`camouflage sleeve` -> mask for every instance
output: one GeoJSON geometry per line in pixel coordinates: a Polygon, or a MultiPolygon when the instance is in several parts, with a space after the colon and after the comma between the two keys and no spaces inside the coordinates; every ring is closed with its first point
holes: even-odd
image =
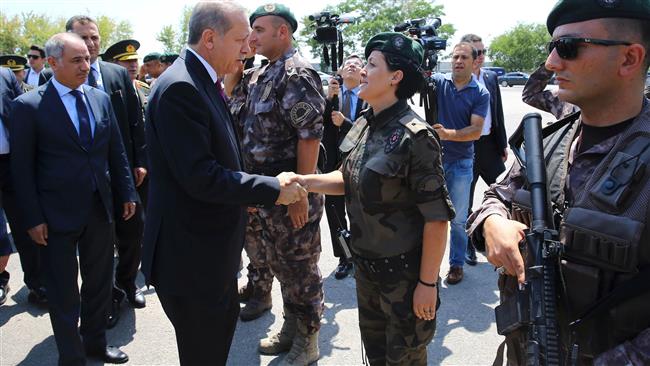
{"type": "Polygon", "coordinates": [[[646,98],[650,98],[650,85],[648,85],[645,87],[644,94],[646,98]]]}
{"type": "Polygon", "coordinates": [[[322,93],[322,87],[320,79],[316,73],[308,69],[302,69],[296,73],[289,75],[281,104],[284,119],[291,122],[297,132],[299,139],[320,139],[323,134],[323,114],[325,106],[325,99],[322,93]]]}
{"type": "Polygon", "coordinates": [[[516,160],[508,174],[501,182],[492,185],[485,192],[482,204],[478,209],[474,210],[468,219],[466,225],[468,235],[472,238],[474,244],[478,250],[483,251],[485,246],[484,239],[482,234],[483,224],[484,220],[491,215],[496,214],[509,219],[514,195],[516,191],[524,186],[524,181],[523,170],[516,160]]]}
{"type": "Polygon", "coordinates": [[[619,365],[648,365],[650,362],[650,328],[647,328],[631,341],[627,341],[610,350],[609,350],[598,356],[594,361],[594,366],[619,365]]]}
{"type": "Polygon", "coordinates": [[[416,202],[419,210],[426,221],[449,221],[455,216],[455,212],[447,191],[441,160],[441,147],[431,131],[425,130],[428,132],[421,132],[413,137],[410,152],[410,157],[408,177],[409,187],[412,192],[415,192],[416,202]]]}
{"type": "Polygon", "coordinates": [[[558,119],[564,117],[567,103],[562,101],[558,98],[557,94],[549,90],[545,90],[546,87],[554,72],[547,70],[544,63],[542,63],[539,68],[532,73],[524,87],[522,94],[522,100],[527,104],[535,108],[551,113],[558,119]]]}
{"type": "Polygon", "coordinates": [[[232,91],[231,96],[228,100],[229,109],[236,122],[239,124],[240,117],[245,108],[246,100],[248,93],[248,85],[250,81],[254,69],[246,69],[241,79],[235,86],[232,91]]]}

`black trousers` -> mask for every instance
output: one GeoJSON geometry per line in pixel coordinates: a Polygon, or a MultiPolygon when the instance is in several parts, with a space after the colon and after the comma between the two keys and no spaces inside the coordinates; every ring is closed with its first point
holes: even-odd
{"type": "Polygon", "coordinates": [[[24,276],[24,282],[27,287],[31,289],[37,288],[43,286],[43,272],[41,260],[41,247],[31,240],[27,232],[27,228],[19,211],[19,205],[17,201],[11,180],[9,154],[0,156],[0,186],[2,207],[5,211],[15,245],[18,252],[24,276]]]}
{"type": "MultiPolygon", "coordinates": [[[[115,272],[115,281],[117,285],[126,290],[130,291],[135,290],[135,282],[141,261],[142,243],[145,217],[144,210],[144,204],[139,202],[136,206],[136,211],[133,217],[126,221],[122,218],[123,210],[123,202],[114,201],[114,206],[115,216],[116,246],[119,257],[115,272]]],[[[137,189],[142,202],[143,201],[141,191],[146,182],[145,182],[137,189]]]]}
{"type": "Polygon", "coordinates": [[[85,365],[85,350],[103,350],[106,346],[106,331],[108,312],[108,305],[112,292],[113,240],[113,224],[109,222],[102,201],[97,193],[86,226],[75,232],[58,232],[49,227],[47,246],[43,246],[43,266],[48,297],[49,313],[59,354],[59,365],[85,365]],[[81,273],[82,284],[80,293],[77,280],[79,269],[81,273]],[[77,324],[81,316],[81,325],[78,330],[77,324]],[[77,261],[77,250],[79,255],[79,261],[77,261]]]}
{"type": "Polygon", "coordinates": [[[222,298],[205,298],[200,295],[190,296],[180,296],[157,293],[164,311],[174,327],[176,335],[180,364],[184,366],[219,365],[225,365],[235,330],[238,315],[240,309],[237,296],[237,284],[234,279],[222,298]]]}
{"type": "Polygon", "coordinates": [[[347,229],[346,213],[345,208],[345,197],[342,195],[327,195],[325,203],[326,207],[325,207],[333,248],[334,257],[345,259],[345,254],[339,243],[338,234],[339,228],[347,229]]]}
{"type": "Polygon", "coordinates": [[[483,179],[485,183],[489,185],[495,183],[497,178],[505,169],[505,164],[502,159],[503,151],[500,151],[493,139],[492,136],[487,135],[482,137],[474,143],[475,157],[473,168],[473,179],[470,190],[469,212],[471,213],[474,199],[474,190],[479,177],[483,179]]]}

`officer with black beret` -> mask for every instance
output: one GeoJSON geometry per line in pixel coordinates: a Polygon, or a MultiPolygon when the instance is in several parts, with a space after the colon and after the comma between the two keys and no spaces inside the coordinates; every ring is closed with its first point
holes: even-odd
{"type": "MultiPolygon", "coordinates": [[[[557,293],[549,296],[558,306],[557,324],[560,342],[558,360],[561,364],[628,365],[650,365],[650,216],[650,168],[650,101],[643,96],[644,84],[650,61],[650,0],[562,0],[557,3],[548,16],[547,29],[552,36],[545,67],[556,74],[559,100],[576,105],[581,110],[557,122],[544,131],[544,149],[549,195],[562,248],[557,266],[557,293]]],[[[487,191],[482,207],[475,211],[468,222],[468,231],[479,250],[486,250],[489,262],[503,269],[499,281],[502,304],[515,301],[519,284],[525,283],[528,271],[518,247],[532,218],[520,190],[529,190],[523,168],[516,162],[507,178],[487,191]]],[[[508,365],[527,364],[550,360],[528,359],[528,327],[506,332],[508,365]]]]}

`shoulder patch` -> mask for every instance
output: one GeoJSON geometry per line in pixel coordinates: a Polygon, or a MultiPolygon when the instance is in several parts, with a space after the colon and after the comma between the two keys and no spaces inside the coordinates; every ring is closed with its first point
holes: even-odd
{"type": "Polygon", "coordinates": [[[149,89],[151,88],[149,84],[146,83],[136,79],[136,82],[138,86],[142,88],[149,89]]]}
{"type": "Polygon", "coordinates": [[[393,151],[400,143],[404,134],[405,129],[402,127],[397,127],[386,140],[385,143],[384,148],[384,152],[387,154],[393,151]]]}
{"type": "Polygon", "coordinates": [[[423,121],[417,115],[409,113],[400,119],[399,122],[402,125],[412,133],[412,134],[417,135],[418,133],[432,129],[427,123],[423,121]]]}
{"type": "Polygon", "coordinates": [[[307,118],[314,108],[309,104],[305,102],[299,102],[291,109],[290,113],[292,121],[297,124],[301,123],[307,118]]]}

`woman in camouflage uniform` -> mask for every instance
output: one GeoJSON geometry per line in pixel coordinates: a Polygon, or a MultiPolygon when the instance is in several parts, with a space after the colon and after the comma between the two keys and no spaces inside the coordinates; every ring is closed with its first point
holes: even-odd
{"type": "Polygon", "coordinates": [[[340,169],[327,174],[303,176],[303,183],[311,192],[344,195],[351,225],[351,240],[350,247],[357,269],[355,274],[361,334],[370,365],[427,365],[426,347],[433,337],[435,329],[435,313],[439,304],[437,283],[440,265],[447,239],[448,223],[454,213],[444,182],[440,145],[434,130],[410,109],[406,102],[423,83],[420,67],[424,52],[420,44],[399,33],[381,33],[370,39],[365,50],[367,65],[363,68],[359,95],[372,107],[358,119],[340,146],[345,158],[340,169]]]}

